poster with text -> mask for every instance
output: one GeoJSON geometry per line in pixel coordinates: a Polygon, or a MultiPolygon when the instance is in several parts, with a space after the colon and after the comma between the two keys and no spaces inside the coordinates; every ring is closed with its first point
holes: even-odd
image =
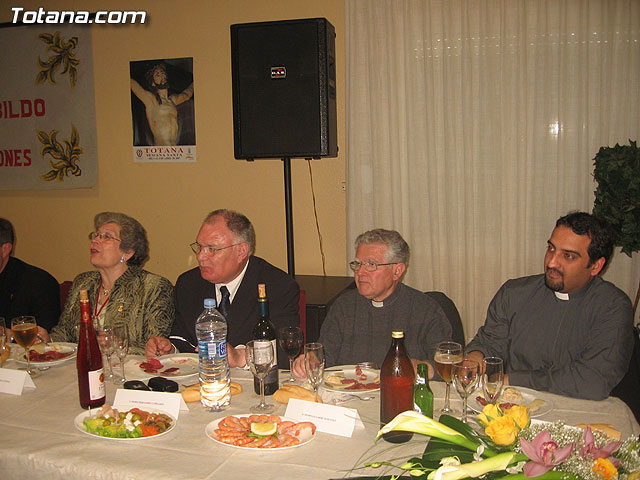
{"type": "Polygon", "coordinates": [[[0,28],[0,60],[3,70],[0,81],[0,189],[70,189],[93,187],[97,182],[97,148],[91,37],[90,27],[71,25],[34,25],[0,28]]]}
{"type": "Polygon", "coordinates": [[[133,157],[135,162],[196,162],[196,152],[193,65],[193,58],[178,58],[176,59],[159,59],[130,62],[131,100],[133,131],[133,157]]]}

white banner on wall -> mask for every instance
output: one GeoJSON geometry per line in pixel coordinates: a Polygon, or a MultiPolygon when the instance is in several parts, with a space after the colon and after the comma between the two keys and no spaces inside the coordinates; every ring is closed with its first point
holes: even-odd
{"type": "Polygon", "coordinates": [[[0,189],[68,189],[93,187],[97,182],[97,149],[91,35],[89,26],[54,24],[0,28],[0,63],[4,72],[0,77],[0,189]]]}

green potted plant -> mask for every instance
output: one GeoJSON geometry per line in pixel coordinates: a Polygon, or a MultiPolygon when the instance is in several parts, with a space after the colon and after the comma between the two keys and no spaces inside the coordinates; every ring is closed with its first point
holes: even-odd
{"type": "MultiPolygon", "coordinates": [[[[593,213],[602,217],[610,223],[616,237],[616,245],[621,246],[621,251],[630,257],[640,249],[640,150],[634,141],[629,140],[630,145],[621,145],[617,144],[613,147],[601,147],[594,159],[594,177],[598,185],[595,194],[593,213]]],[[[640,298],[640,283],[639,283],[633,306],[635,314],[640,298]]]]}

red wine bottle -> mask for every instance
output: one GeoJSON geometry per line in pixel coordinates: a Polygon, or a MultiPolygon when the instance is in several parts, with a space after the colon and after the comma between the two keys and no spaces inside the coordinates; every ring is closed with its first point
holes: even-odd
{"type": "MultiPolygon", "coordinates": [[[[407,354],[404,344],[404,333],[400,331],[393,331],[391,346],[383,362],[380,374],[380,422],[382,426],[388,423],[398,414],[414,408],[413,399],[415,375],[411,362],[407,354]]],[[[394,431],[383,435],[384,440],[394,443],[406,442],[412,438],[412,432],[398,432],[394,431]]]]}
{"type": "MultiPolygon", "coordinates": [[[[264,379],[264,395],[272,395],[279,389],[279,384],[277,350],[277,340],[276,331],[270,320],[269,312],[269,308],[265,284],[258,284],[258,299],[260,311],[258,320],[253,330],[253,340],[270,340],[273,347],[274,357],[269,371],[264,379]]],[[[254,377],[254,390],[258,395],[260,392],[260,383],[258,379],[254,377]]]]}
{"type": "Polygon", "coordinates": [[[87,289],[82,289],[80,292],[80,298],[81,320],[78,338],[77,357],[77,365],[79,396],[81,407],[87,409],[101,406],[105,403],[106,395],[104,380],[104,372],[101,354],[91,318],[91,311],[87,289]]]}

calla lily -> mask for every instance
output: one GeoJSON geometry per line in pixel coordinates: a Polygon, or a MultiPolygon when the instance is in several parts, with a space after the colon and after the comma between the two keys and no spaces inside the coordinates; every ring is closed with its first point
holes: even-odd
{"type": "Polygon", "coordinates": [[[428,475],[428,480],[457,480],[472,477],[478,477],[492,471],[498,471],[505,470],[512,462],[517,454],[512,451],[499,454],[479,462],[475,462],[459,465],[448,463],[442,466],[428,475]]]}
{"type": "Polygon", "coordinates": [[[469,449],[475,452],[479,444],[470,440],[460,433],[453,429],[422,414],[412,411],[406,411],[399,414],[379,431],[376,438],[378,438],[382,435],[391,431],[406,431],[425,435],[438,438],[469,449]]]}
{"type": "Polygon", "coordinates": [[[595,460],[600,458],[609,459],[616,468],[619,466],[619,460],[613,457],[612,454],[618,451],[622,443],[618,441],[611,442],[600,449],[595,446],[593,434],[589,426],[588,425],[583,434],[583,439],[584,447],[580,449],[579,453],[584,458],[591,458],[595,460]]]}
{"type": "Polygon", "coordinates": [[[551,440],[551,434],[547,430],[540,432],[534,439],[532,443],[523,438],[521,440],[521,447],[523,452],[531,461],[524,466],[524,472],[527,477],[536,477],[544,474],[567,459],[573,450],[574,444],[572,443],[562,448],[558,448],[558,444],[551,440]]]}

